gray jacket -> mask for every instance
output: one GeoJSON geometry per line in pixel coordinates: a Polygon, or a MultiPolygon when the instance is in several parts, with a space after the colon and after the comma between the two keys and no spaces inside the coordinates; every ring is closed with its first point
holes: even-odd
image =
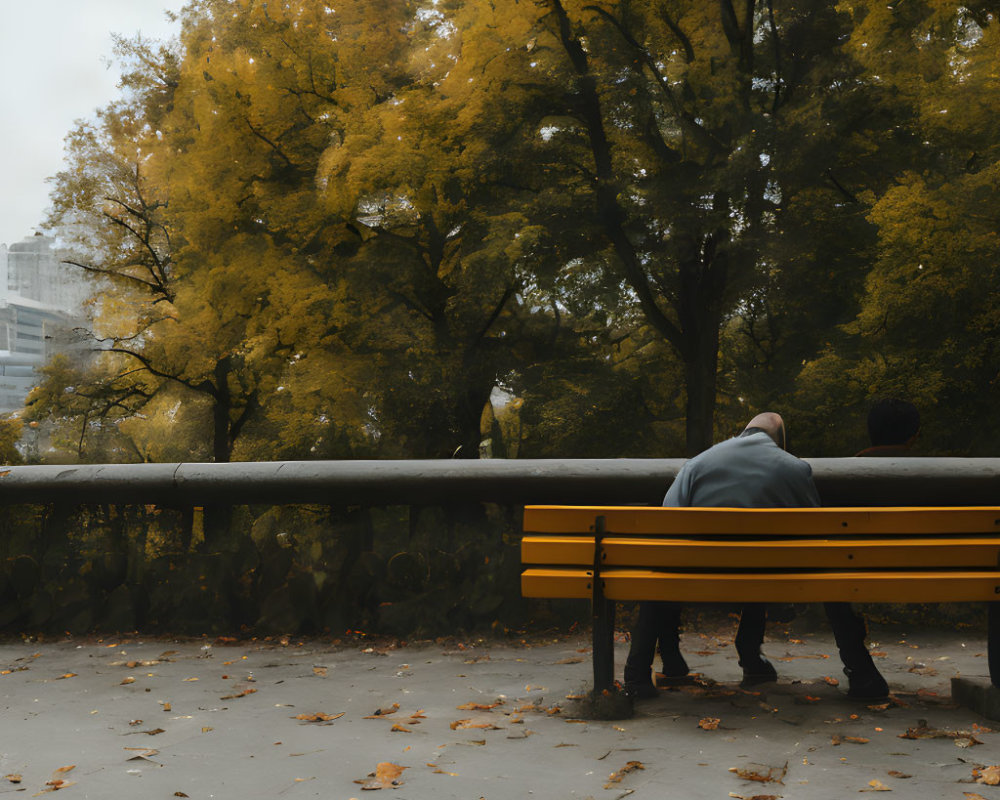
{"type": "Polygon", "coordinates": [[[723,441],[686,462],[665,495],[662,505],[674,507],[696,506],[707,507],[779,508],[784,507],[814,507],[820,505],[819,496],[812,479],[811,467],[807,463],[784,451],[765,433],[761,431],[723,441]]]}

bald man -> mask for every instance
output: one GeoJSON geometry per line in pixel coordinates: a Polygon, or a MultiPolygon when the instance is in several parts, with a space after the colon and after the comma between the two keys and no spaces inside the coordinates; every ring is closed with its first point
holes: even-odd
{"type": "MultiPolygon", "coordinates": [[[[786,432],[782,418],[772,411],[754,417],[739,436],[720,443],[685,463],[667,492],[662,505],[672,507],[732,507],[755,508],[812,507],[820,505],[809,464],[786,452],[786,432]]],[[[679,650],[678,631],[680,603],[642,603],[625,670],[625,691],[635,698],[656,696],[656,690],[651,679],[651,668],[658,640],[665,674],[669,678],[680,678],[687,674],[687,666],[679,650]]],[[[777,680],[776,669],[760,652],[766,620],[766,606],[761,603],[744,604],[735,643],[746,686],[777,680]]],[[[861,697],[884,696],[884,682],[874,687],[863,681],[850,670],[845,670],[851,678],[851,695],[861,697]]],[[[860,643],[852,641],[858,635],[856,630],[842,631],[838,622],[831,618],[835,635],[844,653],[844,638],[850,638],[850,652],[864,648],[863,633],[860,643]]]]}

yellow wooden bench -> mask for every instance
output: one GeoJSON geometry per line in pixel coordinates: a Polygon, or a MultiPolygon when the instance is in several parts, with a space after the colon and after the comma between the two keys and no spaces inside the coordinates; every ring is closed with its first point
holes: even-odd
{"type": "Polygon", "coordinates": [[[615,603],[619,601],[748,602],[802,603],[835,601],[904,603],[988,602],[988,660],[991,682],[1000,688],[1000,507],[754,509],[566,506],[527,506],[524,511],[521,584],[524,597],[591,599],[594,631],[593,656],[596,691],[613,685],[613,639],[615,603]]]}

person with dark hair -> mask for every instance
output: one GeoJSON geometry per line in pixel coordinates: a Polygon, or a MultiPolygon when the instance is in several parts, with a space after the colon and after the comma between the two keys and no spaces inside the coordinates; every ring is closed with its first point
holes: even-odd
{"type": "MultiPolygon", "coordinates": [[[[893,398],[886,398],[876,402],[869,412],[867,423],[871,446],[857,453],[857,457],[884,457],[905,456],[917,438],[920,428],[920,416],[916,407],[910,402],[893,398]]],[[[867,628],[863,616],[854,610],[850,603],[839,602],[823,604],[833,629],[848,632],[842,639],[838,637],[838,644],[845,669],[852,678],[852,690],[855,685],[865,688],[858,690],[873,693],[887,693],[887,686],[863,644],[867,636],[867,628]]]]}
{"type": "MultiPolygon", "coordinates": [[[[749,508],[813,507],[819,506],[819,498],[807,463],[786,452],[786,433],[783,419],[777,413],[767,412],[755,416],[739,436],[720,443],[686,462],[671,485],[663,501],[664,506],[740,507],[749,508]]],[[[673,679],[683,678],[689,670],[679,650],[678,633],[681,607],[679,603],[641,603],[624,672],[625,692],[636,699],[657,696],[656,688],[651,679],[651,669],[658,641],[666,677],[673,679]]],[[[864,644],[864,627],[850,624],[852,620],[835,609],[830,621],[850,680],[850,697],[884,697],[888,688],[875,668],[864,644]]],[[[746,603],[743,607],[735,643],[743,673],[743,685],[753,685],[778,679],[775,668],[760,652],[767,616],[767,606],[762,603],[746,603]]]]}
{"type": "Polygon", "coordinates": [[[856,454],[863,457],[886,457],[906,455],[918,437],[920,429],[920,415],[916,407],[910,402],[894,398],[886,398],[878,401],[871,407],[867,420],[867,425],[871,446],[856,454]]]}

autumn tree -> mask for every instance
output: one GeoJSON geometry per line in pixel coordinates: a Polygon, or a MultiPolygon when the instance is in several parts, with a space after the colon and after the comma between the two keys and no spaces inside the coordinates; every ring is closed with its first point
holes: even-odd
{"type": "MultiPolygon", "coordinates": [[[[811,405],[818,397],[838,398],[842,407],[860,412],[874,397],[897,396],[916,402],[924,418],[923,452],[992,454],[1000,443],[1000,430],[994,410],[997,399],[996,363],[1000,342],[997,312],[989,289],[1000,281],[996,215],[988,210],[996,205],[1000,133],[991,110],[998,98],[994,72],[1000,45],[1000,28],[992,5],[985,3],[915,3],[892,8],[852,3],[857,29],[849,44],[852,54],[911,112],[902,129],[914,143],[905,161],[890,160],[894,169],[891,182],[882,188],[859,193],[877,237],[857,319],[843,329],[849,336],[805,366],[798,382],[803,405],[811,405]]],[[[823,401],[830,418],[837,419],[838,409],[823,401]]]]}

